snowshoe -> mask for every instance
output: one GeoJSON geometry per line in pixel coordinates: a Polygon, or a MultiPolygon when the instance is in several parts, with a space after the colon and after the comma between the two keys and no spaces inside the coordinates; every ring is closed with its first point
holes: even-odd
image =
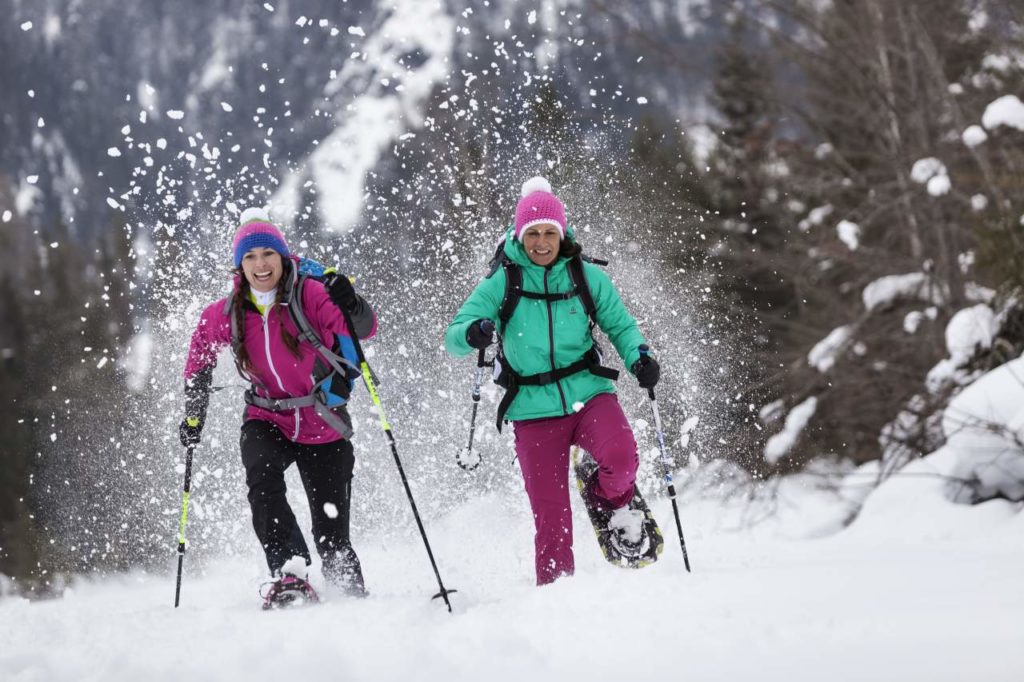
{"type": "Polygon", "coordinates": [[[266,589],[265,595],[261,592],[263,599],[262,610],[276,609],[315,603],[319,603],[319,597],[314,589],[305,579],[289,574],[285,574],[272,582],[265,585],[266,589]]]}
{"type": "Polygon", "coordinates": [[[597,537],[598,543],[606,560],[615,565],[627,568],[640,568],[655,562],[664,547],[663,537],[655,519],[638,488],[634,485],[634,494],[627,506],[620,509],[610,509],[593,495],[592,488],[599,466],[589,453],[575,446],[572,451],[572,464],[578,488],[597,537]]]}

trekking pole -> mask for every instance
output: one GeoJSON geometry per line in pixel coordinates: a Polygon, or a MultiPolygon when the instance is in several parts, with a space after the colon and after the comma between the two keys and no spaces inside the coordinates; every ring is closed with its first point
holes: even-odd
{"type": "Polygon", "coordinates": [[[195,445],[189,445],[187,449],[183,490],[182,508],[179,526],[177,574],[174,605],[176,609],[179,605],[182,576],[183,562],[186,544],[185,539],[185,528],[187,520],[188,506],[191,482],[191,472],[194,449],[195,445]]]}
{"type": "Polygon", "coordinates": [[[653,387],[649,388],[648,393],[654,416],[656,430],[664,476],[675,519],[675,522],[679,537],[686,571],[691,572],[689,561],[681,524],[671,470],[672,462],[666,451],[662,426],[660,415],[653,387]]]}
{"type": "Polygon", "coordinates": [[[473,404],[470,425],[468,446],[456,453],[456,462],[463,470],[472,471],[481,463],[482,459],[479,453],[473,449],[473,443],[475,431],[475,424],[481,393],[481,387],[484,369],[487,365],[485,358],[486,349],[482,347],[479,351],[472,393],[473,404]]]}
{"type": "Polygon", "coordinates": [[[380,424],[387,439],[403,485],[439,587],[439,592],[433,595],[432,599],[442,598],[450,614],[452,609],[448,595],[457,591],[453,589],[445,589],[423,525],[398,453],[395,440],[376,389],[376,381],[363,353],[362,349],[349,315],[347,311],[342,311],[355,349],[364,383],[377,410],[380,424]]]}

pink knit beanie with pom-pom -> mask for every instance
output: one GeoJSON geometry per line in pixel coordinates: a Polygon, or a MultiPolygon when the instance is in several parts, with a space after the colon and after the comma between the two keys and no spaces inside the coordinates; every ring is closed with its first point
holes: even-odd
{"type": "Polygon", "coordinates": [[[542,223],[553,224],[557,226],[564,240],[566,232],[566,218],[564,205],[552,192],[550,183],[544,178],[540,176],[536,176],[525,182],[522,187],[521,198],[517,204],[515,216],[515,238],[521,240],[522,234],[529,227],[542,223]]]}

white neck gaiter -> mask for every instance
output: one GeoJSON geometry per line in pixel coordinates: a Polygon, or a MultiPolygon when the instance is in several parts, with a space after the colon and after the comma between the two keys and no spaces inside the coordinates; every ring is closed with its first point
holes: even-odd
{"type": "Polygon", "coordinates": [[[269,311],[271,307],[274,303],[277,295],[277,290],[273,289],[267,292],[262,292],[251,289],[251,291],[256,303],[265,314],[269,311]]]}

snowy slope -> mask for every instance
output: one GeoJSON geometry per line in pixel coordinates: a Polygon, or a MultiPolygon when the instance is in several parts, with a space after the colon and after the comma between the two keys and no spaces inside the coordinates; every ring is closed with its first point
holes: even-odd
{"type": "Polygon", "coordinates": [[[320,607],[265,613],[258,611],[259,559],[220,561],[202,571],[189,564],[180,609],[173,609],[173,575],[134,575],[78,584],[61,599],[34,603],[12,598],[0,601],[0,678],[20,682],[40,680],[333,679],[356,680],[627,680],[1020,680],[1024,675],[1019,568],[1024,557],[1024,519],[1010,503],[992,502],[972,507],[953,505],[944,499],[937,478],[891,479],[899,495],[881,495],[849,529],[822,539],[804,539],[813,527],[833,524],[842,507],[835,500],[791,485],[781,490],[781,514],[773,522],[738,531],[745,508],[708,501],[682,506],[694,573],[685,574],[667,503],[660,499],[654,509],[666,533],[666,551],[658,564],[636,573],[604,565],[580,513],[576,518],[577,576],[545,588],[532,586],[531,530],[523,496],[490,496],[471,501],[427,528],[446,584],[458,589],[453,616],[428,598],[436,586],[418,537],[357,538],[372,596],[362,602],[335,597],[320,607]]]}
{"type": "MultiPolygon", "coordinates": [[[[282,215],[297,218],[310,203],[325,227],[338,231],[372,223],[372,216],[359,216],[368,178],[389,173],[390,146],[420,128],[432,98],[457,96],[461,113],[505,107],[504,97],[547,72],[556,77],[567,99],[578,105],[639,114],[659,105],[679,114],[701,102],[713,44],[723,29],[709,15],[707,0],[647,0],[617,6],[562,0],[528,4],[513,0],[491,0],[486,4],[464,0],[316,0],[269,2],[181,0],[172,11],[159,3],[136,3],[127,9],[117,0],[52,0],[44,3],[16,2],[0,15],[0,34],[9,48],[0,67],[0,89],[10,95],[0,102],[0,164],[8,173],[17,201],[4,207],[47,226],[59,215],[87,236],[110,227],[112,216],[127,208],[175,225],[199,223],[211,208],[220,213],[223,201],[237,201],[254,189],[263,197],[276,193],[282,215]],[[169,181],[195,183],[203,197],[179,195],[169,181]],[[302,186],[309,179],[317,191],[302,186]]],[[[514,106],[501,116],[511,123],[514,106]]],[[[515,122],[502,135],[515,134],[515,122]]]]}

